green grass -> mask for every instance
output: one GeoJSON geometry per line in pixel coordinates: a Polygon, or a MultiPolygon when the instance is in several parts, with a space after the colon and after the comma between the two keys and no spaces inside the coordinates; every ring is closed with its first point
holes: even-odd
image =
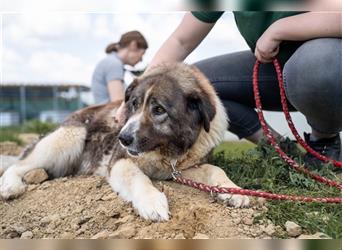
{"type": "MultiPolygon", "coordinates": [[[[251,144],[235,142],[233,143],[225,143],[217,148],[214,152],[212,163],[221,167],[225,170],[230,178],[241,187],[251,189],[256,189],[276,193],[320,197],[342,197],[341,191],[319,183],[290,169],[270,146],[264,143],[256,147],[251,144]]],[[[299,203],[283,201],[270,201],[267,203],[268,211],[263,213],[260,217],[255,219],[256,224],[261,219],[270,219],[274,224],[284,227],[286,220],[293,221],[302,226],[306,233],[311,233],[322,232],[336,239],[342,239],[342,206],[337,204],[303,203],[299,203]]],[[[341,182],[331,170],[333,166],[325,165],[323,169],[316,173],[341,182]]],[[[302,153],[300,149],[292,148],[290,153],[296,160],[300,162],[302,153]]],[[[277,233],[277,237],[284,238],[288,237],[284,231],[277,233]]]]}
{"type": "Polygon", "coordinates": [[[4,127],[0,128],[0,142],[7,141],[13,141],[19,144],[21,146],[22,142],[19,137],[18,137],[20,133],[35,133],[40,135],[44,135],[50,132],[56,128],[57,126],[56,124],[47,122],[41,122],[36,120],[32,120],[32,121],[27,122],[20,126],[16,126],[4,127]]]}

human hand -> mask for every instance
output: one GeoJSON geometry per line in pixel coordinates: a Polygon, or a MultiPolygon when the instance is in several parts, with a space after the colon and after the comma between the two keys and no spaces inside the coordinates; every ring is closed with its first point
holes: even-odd
{"type": "Polygon", "coordinates": [[[126,119],[125,112],[126,114],[126,109],[124,100],[119,107],[116,112],[115,117],[117,121],[120,125],[123,125],[126,119]]]}
{"type": "Polygon", "coordinates": [[[279,46],[281,42],[281,40],[277,39],[276,32],[276,23],[274,23],[266,30],[258,40],[256,44],[255,53],[256,58],[257,58],[260,62],[265,63],[271,62],[274,58],[279,52],[279,46]]]}

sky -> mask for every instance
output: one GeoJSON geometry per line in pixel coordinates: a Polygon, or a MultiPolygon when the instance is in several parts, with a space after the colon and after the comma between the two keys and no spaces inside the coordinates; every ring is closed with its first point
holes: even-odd
{"type": "MultiPolygon", "coordinates": [[[[143,61],[137,68],[145,67],[159,47],[173,31],[185,13],[181,12],[147,13],[142,14],[136,13],[112,13],[108,14],[96,13],[78,13],[44,12],[42,13],[6,14],[2,15],[3,69],[3,82],[38,82],[42,81],[53,82],[65,81],[80,82],[89,85],[94,65],[105,55],[104,50],[109,43],[118,41],[121,34],[130,30],[139,30],[148,39],[149,47],[143,61]],[[162,25],[159,24],[162,19],[162,25]]],[[[248,49],[247,45],[239,34],[234,23],[232,13],[226,13],[198,49],[187,58],[186,62],[191,63],[210,56],[241,50],[248,49]]]]}
{"type": "MultiPolygon", "coordinates": [[[[96,1],[96,5],[87,1],[68,1],[64,0],[54,1],[29,0],[20,2],[16,0],[6,1],[0,0],[1,30],[1,78],[3,83],[10,82],[19,82],[23,83],[38,82],[51,83],[60,82],[81,83],[89,86],[92,73],[97,62],[105,56],[104,49],[109,43],[118,41],[121,34],[130,30],[140,30],[148,40],[149,47],[142,62],[138,64],[136,68],[144,68],[152,58],[160,46],[174,30],[181,20],[185,12],[179,11],[168,11],[167,8],[176,9],[180,6],[178,0],[165,1],[165,6],[154,10],[152,6],[158,6],[162,0],[149,0],[149,10],[141,0],[134,0],[134,8],[128,8],[133,5],[133,1],[121,1],[119,6],[118,1],[102,0],[96,1]]],[[[213,56],[248,49],[247,45],[237,30],[232,13],[227,11],[217,23],[214,28],[196,50],[184,62],[191,63],[213,56]]],[[[267,112],[266,118],[280,133],[289,135],[289,131],[281,114],[267,112]]],[[[295,124],[300,127],[299,131],[308,130],[304,117],[297,113],[293,115],[295,124]]]]}

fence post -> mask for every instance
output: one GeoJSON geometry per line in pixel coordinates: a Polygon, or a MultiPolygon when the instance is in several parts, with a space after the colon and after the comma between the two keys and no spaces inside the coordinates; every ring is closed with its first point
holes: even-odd
{"type": "Polygon", "coordinates": [[[20,112],[21,120],[20,118],[21,123],[24,123],[26,120],[26,89],[25,85],[20,85],[20,112]]]}

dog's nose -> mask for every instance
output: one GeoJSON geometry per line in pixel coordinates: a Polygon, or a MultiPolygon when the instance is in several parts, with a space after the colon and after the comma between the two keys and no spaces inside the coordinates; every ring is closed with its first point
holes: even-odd
{"type": "Polygon", "coordinates": [[[119,139],[121,143],[125,146],[127,146],[131,145],[134,139],[133,136],[126,134],[122,133],[124,134],[119,134],[119,139]]]}

